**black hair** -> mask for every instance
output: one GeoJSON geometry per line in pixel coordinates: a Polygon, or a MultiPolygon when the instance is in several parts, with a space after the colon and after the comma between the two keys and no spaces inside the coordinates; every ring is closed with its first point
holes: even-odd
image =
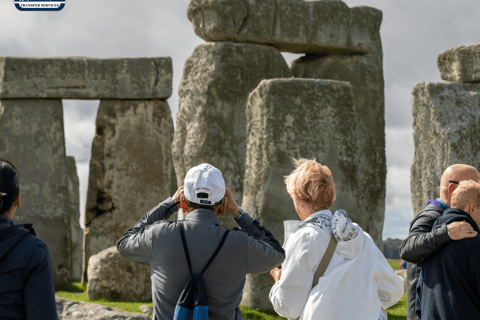
{"type": "MultiPolygon", "coordinates": [[[[214,211],[215,207],[216,207],[221,204],[222,204],[222,200],[219,201],[213,205],[211,205],[199,204],[188,201],[187,204],[187,206],[191,211],[202,208],[203,209],[208,209],[214,211]]],[[[206,193],[198,193],[197,196],[197,198],[208,198],[208,194],[206,193]]]]}
{"type": "Polygon", "coordinates": [[[18,179],[17,170],[14,165],[10,162],[6,160],[0,158],[0,215],[4,215],[8,213],[19,194],[20,193],[18,179]],[[1,194],[7,194],[2,196],[1,194]]]}

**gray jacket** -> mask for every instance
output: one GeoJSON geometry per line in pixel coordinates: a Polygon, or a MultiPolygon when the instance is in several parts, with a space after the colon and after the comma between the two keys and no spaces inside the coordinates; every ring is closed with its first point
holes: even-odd
{"type": "Polygon", "coordinates": [[[439,228],[432,231],[433,226],[436,220],[442,216],[444,209],[433,204],[429,204],[415,216],[410,225],[409,234],[402,244],[400,250],[400,257],[407,262],[407,320],[417,320],[419,319],[415,313],[416,287],[421,270],[422,261],[450,240],[447,230],[446,224],[439,228]]]}
{"type": "MultiPolygon", "coordinates": [[[[144,218],[126,232],[117,243],[117,249],[121,256],[137,263],[150,265],[154,311],[153,320],[173,319],[176,303],[190,275],[177,222],[165,221],[177,210],[171,198],[169,198],[147,213],[144,218]]],[[[245,213],[236,221],[242,229],[234,228],[229,234],[222,248],[213,262],[203,275],[205,281],[209,304],[209,319],[243,319],[239,307],[247,274],[265,273],[281,264],[285,258],[285,253],[273,235],[249,215],[245,213]]],[[[226,229],[220,225],[219,220],[211,210],[198,209],[189,213],[184,222],[185,234],[194,275],[200,273],[206,263],[217,247],[226,229]]]]}

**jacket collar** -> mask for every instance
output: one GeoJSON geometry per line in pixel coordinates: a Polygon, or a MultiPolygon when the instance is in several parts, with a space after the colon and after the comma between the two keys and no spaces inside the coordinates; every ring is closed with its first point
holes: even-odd
{"type": "Polygon", "coordinates": [[[324,209],[326,210],[322,210],[315,212],[308,217],[305,221],[307,221],[314,218],[319,218],[323,215],[324,216],[331,217],[329,218],[334,217],[329,209],[324,209]]]}
{"type": "Polygon", "coordinates": [[[206,209],[199,208],[187,214],[186,218],[185,219],[186,221],[190,221],[206,223],[214,224],[220,226],[220,222],[213,211],[206,209]]]}
{"type": "Polygon", "coordinates": [[[10,218],[4,215],[0,215],[0,230],[2,230],[11,226],[15,226],[16,225],[14,221],[10,218]]]}

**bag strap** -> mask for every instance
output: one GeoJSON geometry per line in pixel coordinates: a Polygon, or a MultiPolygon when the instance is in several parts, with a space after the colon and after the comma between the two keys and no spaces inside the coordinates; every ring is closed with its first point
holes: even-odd
{"type": "Polygon", "coordinates": [[[204,275],[203,274],[213,261],[222,247],[228,235],[230,230],[227,229],[227,230],[224,234],[216,250],[211,257],[200,274],[200,275],[204,275]]]}
{"type": "Polygon", "coordinates": [[[320,277],[322,277],[328,266],[334,254],[337,243],[332,231],[331,236],[331,238],[325,253],[321,260],[317,269],[314,275],[313,281],[312,284],[312,288],[317,284],[320,277]]]}
{"type": "MultiPolygon", "coordinates": [[[[219,244],[216,249],[216,250],[210,258],[200,274],[200,275],[204,275],[203,274],[213,261],[219,252],[223,245],[228,235],[230,230],[227,229],[227,230],[224,234],[219,244]]],[[[190,272],[193,275],[188,249],[186,241],[184,229],[182,220],[179,221],[180,227],[180,231],[182,239],[183,246],[190,272]]]]}
{"type": "Polygon", "coordinates": [[[180,230],[183,246],[187,261],[190,272],[190,274],[193,274],[192,271],[190,259],[188,249],[184,232],[183,222],[181,219],[179,222],[180,226],[180,230]]]}

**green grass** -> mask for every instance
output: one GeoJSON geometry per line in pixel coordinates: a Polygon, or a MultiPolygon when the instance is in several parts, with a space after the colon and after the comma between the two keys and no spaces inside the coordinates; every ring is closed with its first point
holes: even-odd
{"type": "MultiPolygon", "coordinates": [[[[86,289],[86,283],[82,284],[81,282],[73,282],[72,284],[56,285],[55,291],[57,296],[67,299],[79,301],[95,303],[122,310],[129,312],[142,313],[139,308],[142,304],[153,306],[152,301],[140,302],[131,302],[112,299],[98,298],[90,300],[88,299],[86,289]]],[[[245,320],[275,320],[286,319],[279,316],[272,310],[256,310],[241,306],[241,310],[245,320]]],[[[387,309],[388,319],[391,320],[406,320],[407,305],[406,300],[406,294],[404,294],[400,301],[395,305],[387,309]]]]}
{"type": "Polygon", "coordinates": [[[387,260],[392,268],[395,269],[400,269],[400,259],[387,259],[387,260]]]}

